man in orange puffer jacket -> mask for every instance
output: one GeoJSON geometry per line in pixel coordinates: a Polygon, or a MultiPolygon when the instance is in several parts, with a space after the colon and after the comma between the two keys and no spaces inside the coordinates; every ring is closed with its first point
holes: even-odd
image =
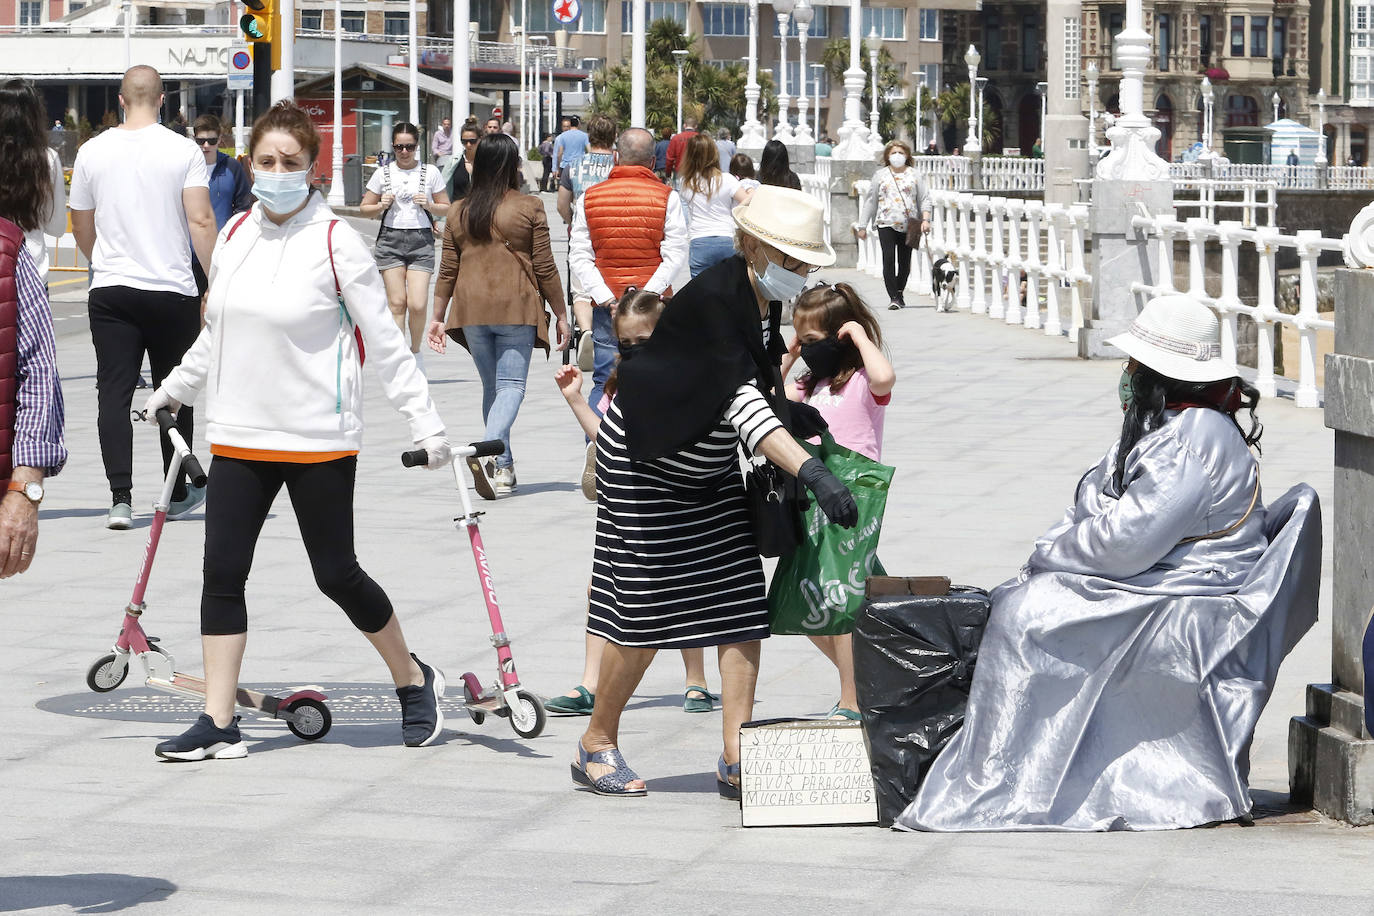
{"type": "Polygon", "coordinates": [[[684,209],[678,194],[660,182],[653,172],[654,138],[646,129],[630,128],[620,134],[615,149],[616,163],[607,178],[588,188],[575,205],[570,240],[570,265],[578,286],[593,299],[593,338],[595,345],[593,385],[588,402],[598,410],[606,380],[614,364],[617,343],[612,326],[612,306],[630,285],[670,296],[672,280],[687,263],[688,233],[684,209]]]}

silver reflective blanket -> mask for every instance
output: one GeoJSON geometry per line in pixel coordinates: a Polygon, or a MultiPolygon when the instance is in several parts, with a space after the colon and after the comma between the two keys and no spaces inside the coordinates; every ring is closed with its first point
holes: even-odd
{"type": "Polygon", "coordinates": [[[898,828],[941,831],[1162,829],[1193,826],[1247,815],[1252,805],[1247,783],[1250,740],[1283,658],[1316,620],[1321,548],[1320,508],[1314,490],[1300,484],[1266,510],[1260,497],[1247,521],[1221,538],[1182,543],[1187,538],[1221,531],[1242,518],[1256,493],[1258,466],[1229,419],[1210,409],[1191,409],[1173,414],[1163,428],[1141,439],[1128,457],[1125,494],[1111,492],[1116,447],[1081,480],[1072,510],[1037,543],[1022,575],[994,590],[991,616],[980,652],[963,729],[937,759],[915,799],[898,820],[898,828]]]}

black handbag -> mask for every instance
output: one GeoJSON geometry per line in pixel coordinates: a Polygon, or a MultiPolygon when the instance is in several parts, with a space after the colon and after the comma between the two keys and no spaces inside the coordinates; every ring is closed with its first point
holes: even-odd
{"type": "MultiPolygon", "coordinates": [[[[808,504],[800,482],[769,461],[753,464],[745,479],[746,497],[751,525],[759,554],[766,557],[784,557],[793,553],[803,540],[802,511],[808,504]]],[[[792,414],[788,401],[782,396],[783,387],[779,368],[774,366],[774,395],[769,400],[784,428],[791,432],[792,414]]]]}

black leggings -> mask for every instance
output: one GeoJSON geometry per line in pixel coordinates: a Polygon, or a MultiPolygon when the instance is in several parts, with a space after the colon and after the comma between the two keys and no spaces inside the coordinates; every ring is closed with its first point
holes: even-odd
{"type": "Polygon", "coordinates": [[[906,244],[904,231],[881,226],[878,230],[883,262],[883,275],[886,291],[890,299],[897,299],[901,297],[909,279],[912,251],[906,244]]]}
{"type": "Polygon", "coordinates": [[[278,492],[285,485],[298,521],[300,533],[319,589],[346,612],[356,628],[371,634],[383,629],[393,616],[392,606],[383,589],[360,568],[354,550],[353,495],[356,472],[356,456],[311,464],[247,460],[215,456],[210,471],[205,526],[206,531],[201,616],[202,635],[235,635],[247,631],[247,615],[244,590],[260,531],[278,492]]]}
{"type": "MultiPolygon", "coordinates": [[[[112,490],[132,488],[132,432],[130,410],[145,351],[149,357],[153,385],[157,387],[179,362],[200,333],[200,298],[166,291],[149,291],[119,286],[91,289],[88,304],[90,329],[97,360],[98,436],[108,482],[112,490]]],[[[187,403],[177,412],[177,426],[188,445],[193,445],[194,409],[187,403]]],[[[173,451],[166,436],[160,436],[164,470],[169,466],[173,451]]],[[[183,499],[185,474],[179,476],[173,495],[174,499],[183,499]]]]}

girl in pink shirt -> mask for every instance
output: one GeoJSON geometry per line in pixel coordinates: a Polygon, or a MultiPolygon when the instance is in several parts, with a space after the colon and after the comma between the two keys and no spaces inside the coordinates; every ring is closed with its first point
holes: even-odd
{"type": "MultiPolygon", "coordinates": [[[[893,367],[882,351],[881,333],[877,319],[850,284],[821,284],[805,291],[797,301],[793,317],[795,336],[781,367],[785,377],[800,356],[808,369],[788,387],[788,397],[815,406],[829,425],[829,432],[838,444],[880,462],[884,415],[896,379],[893,367]]],[[[840,679],[840,698],[831,713],[831,718],[860,719],[854,676],[851,634],[808,637],[837,667],[840,679]]]]}

